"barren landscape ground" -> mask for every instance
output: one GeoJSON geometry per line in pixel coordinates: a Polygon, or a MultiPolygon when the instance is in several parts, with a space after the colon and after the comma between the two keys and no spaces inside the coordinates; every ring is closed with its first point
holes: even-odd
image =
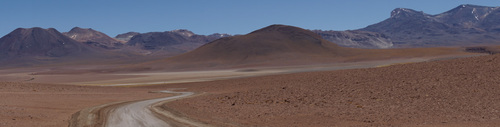
{"type": "Polygon", "coordinates": [[[478,57],[397,65],[377,68],[314,72],[236,79],[198,83],[177,84],[170,87],[188,87],[187,91],[207,91],[208,95],[180,100],[165,104],[169,108],[193,118],[220,126],[495,126],[500,124],[500,76],[500,55],[478,57]]]}
{"type": "Polygon", "coordinates": [[[405,59],[309,66],[247,68],[243,69],[182,72],[124,73],[92,73],[63,69],[69,73],[43,74],[48,69],[27,68],[21,69],[1,70],[0,96],[6,101],[1,102],[1,126],[67,126],[70,115],[88,107],[117,102],[149,99],[170,96],[166,94],[148,92],[176,88],[189,88],[185,90],[205,94],[191,98],[167,103],[164,108],[200,121],[218,126],[331,126],[403,125],[487,125],[496,123],[496,103],[487,99],[494,99],[496,86],[492,84],[496,75],[493,64],[498,56],[488,56],[411,64],[385,66],[398,63],[410,63],[451,57],[441,57],[405,59]],[[75,85],[133,85],[128,87],[74,86],[75,85]],[[468,80],[462,79],[470,76],[489,79],[468,80]],[[494,89],[474,88],[481,85],[489,85],[494,89]],[[469,82],[474,85],[460,85],[469,82]],[[469,93],[475,90],[479,95],[469,93]],[[463,91],[467,94],[456,94],[463,91]],[[368,69],[352,69],[354,68],[370,68],[368,69]],[[165,85],[151,85],[160,83],[165,85]]]}
{"type": "Polygon", "coordinates": [[[170,96],[169,94],[153,93],[149,93],[149,91],[154,91],[154,89],[133,88],[109,87],[101,87],[79,86],[66,85],[44,84],[9,82],[0,82],[0,97],[3,101],[0,101],[0,127],[31,127],[35,126],[46,127],[61,127],[68,126],[68,121],[71,115],[85,108],[109,103],[127,101],[140,100],[170,96]]]}
{"type": "Polygon", "coordinates": [[[0,4],[0,24],[4,24],[0,30],[0,127],[174,127],[181,126],[224,127],[229,126],[248,127],[349,127],[353,126],[414,127],[500,126],[500,3],[489,1],[421,1],[390,2],[314,1],[162,1],[150,2],[76,1],[52,2],[32,0],[28,2],[11,1],[0,4]]]}
{"type": "Polygon", "coordinates": [[[146,71],[124,72],[102,72],[99,70],[106,70],[109,66],[80,65],[66,66],[31,67],[21,68],[16,68],[0,70],[0,81],[19,82],[35,83],[58,84],[83,85],[98,86],[106,86],[111,85],[115,86],[126,85],[141,85],[164,84],[182,83],[189,82],[198,82],[236,78],[281,74],[303,72],[318,71],[337,70],[357,68],[366,68],[391,65],[392,64],[409,63],[447,59],[476,56],[484,54],[470,53],[458,53],[454,55],[435,56],[421,57],[378,60],[355,62],[343,62],[323,64],[284,66],[263,66],[236,68],[210,70],[186,71],[146,71]]]}

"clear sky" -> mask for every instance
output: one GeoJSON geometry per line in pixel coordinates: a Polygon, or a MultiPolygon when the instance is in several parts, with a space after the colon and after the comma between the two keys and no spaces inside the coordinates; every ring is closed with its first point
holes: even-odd
{"type": "Polygon", "coordinates": [[[188,29],[197,34],[207,35],[213,33],[245,34],[257,29],[273,24],[280,24],[291,25],[307,29],[338,30],[358,29],[381,21],[389,17],[392,10],[396,8],[409,8],[431,14],[436,14],[444,12],[463,4],[472,4],[486,6],[500,6],[500,0],[299,0],[171,0],[0,0],[0,36],[4,36],[18,27],[29,28],[34,27],[55,28],[61,32],[66,32],[76,26],[84,28],[91,28],[105,33],[113,37],[121,33],[132,31],[144,33],[149,32],[168,31],[176,29],[188,29]]]}

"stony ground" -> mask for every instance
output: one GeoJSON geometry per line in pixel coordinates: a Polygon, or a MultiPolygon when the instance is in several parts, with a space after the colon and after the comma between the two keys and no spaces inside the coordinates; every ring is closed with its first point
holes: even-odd
{"type": "Polygon", "coordinates": [[[131,88],[115,87],[96,87],[10,82],[0,82],[0,126],[5,127],[42,126],[67,126],[69,117],[75,112],[88,107],[119,101],[140,100],[168,96],[155,93],[148,93],[148,91],[161,90],[172,88],[189,88],[185,91],[207,92],[201,96],[175,101],[166,105],[189,117],[220,126],[494,126],[500,124],[500,64],[500,55],[478,57],[432,62],[398,65],[376,68],[303,73],[255,77],[196,83],[173,84],[131,88]]]}
{"type": "Polygon", "coordinates": [[[207,95],[176,101],[165,105],[189,116],[210,123],[227,126],[492,126],[500,124],[500,55],[478,57],[390,66],[377,68],[303,73],[238,79],[200,83],[181,84],[172,87],[188,86],[190,91],[208,91],[207,95]]]}
{"type": "Polygon", "coordinates": [[[169,96],[165,94],[153,93],[149,93],[147,92],[153,89],[106,87],[99,87],[77,86],[66,85],[44,84],[9,82],[0,82],[0,127],[31,127],[35,126],[48,127],[63,127],[68,126],[68,121],[71,115],[82,109],[93,106],[120,101],[128,101],[162,97],[169,96]]]}

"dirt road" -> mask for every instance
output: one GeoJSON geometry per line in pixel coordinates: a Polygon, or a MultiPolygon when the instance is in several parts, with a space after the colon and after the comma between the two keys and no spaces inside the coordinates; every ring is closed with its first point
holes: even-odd
{"type": "Polygon", "coordinates": [[[153,104],[158,102],[181,98],[193,95],[195,93],[189,92],[184,92],[162,91],[158,91],[161,92],[166,93],[181,94],[179,95],[163,98],[140,101],[124,105],[112,110],[108,116],[106,123],[106,127],[171,127],[168,123],[160,119],[154,115],[150,109],[153,104]]]}

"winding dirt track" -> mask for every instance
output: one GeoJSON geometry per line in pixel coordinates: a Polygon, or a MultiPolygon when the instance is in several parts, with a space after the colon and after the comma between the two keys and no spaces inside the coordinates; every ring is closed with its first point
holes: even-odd
{"type": "Polygon", "coordinates": [[[193,95],[195,93],[189,92],[184,92],[162,91],[158,92],[166,93],[181,94],[179,95],[163,98],[155,99],[140,101],[124,105],[112,110],[109,114],[106,123],[106,127],[170,127],[171,125],[155,116],[150,109],[152,105],[159,102],[164,101],[186,97],[193,95]]]}

